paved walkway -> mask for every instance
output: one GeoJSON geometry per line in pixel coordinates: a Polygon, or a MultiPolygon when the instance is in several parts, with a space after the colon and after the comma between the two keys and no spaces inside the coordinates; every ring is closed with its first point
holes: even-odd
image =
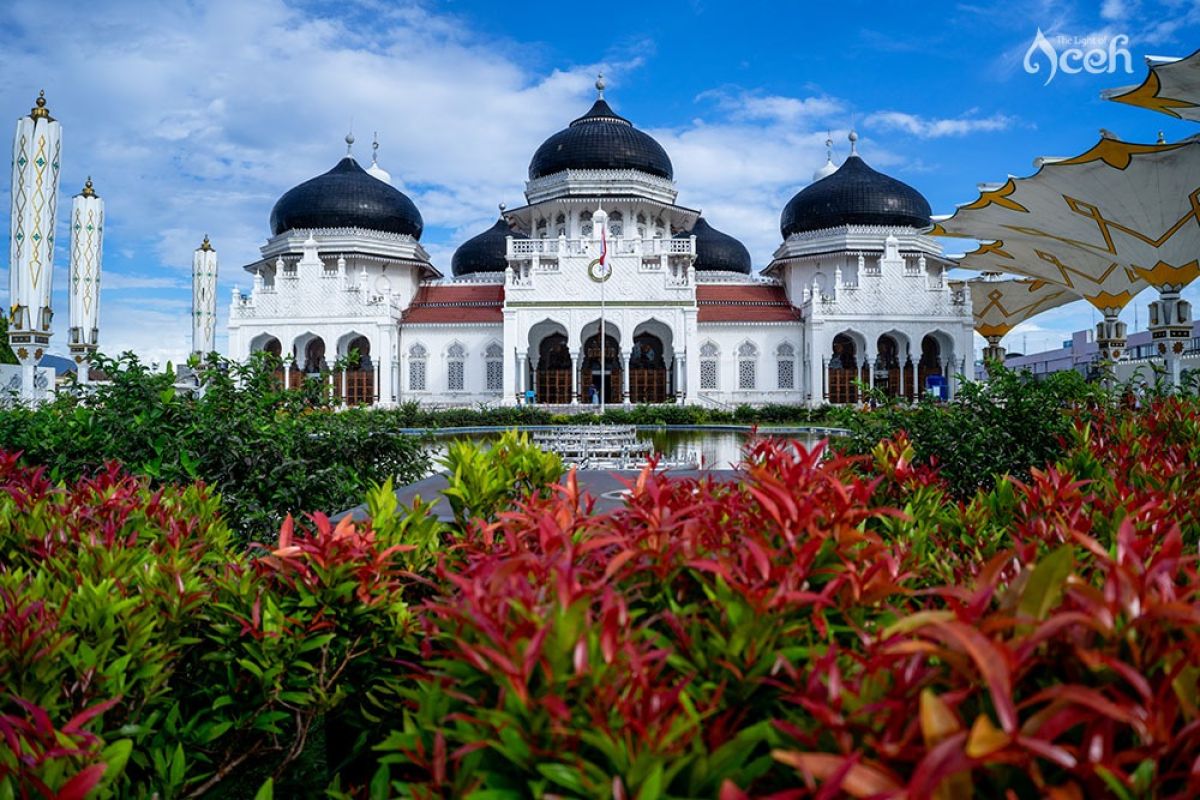
{"type": "MultiPolygon", "coordinates": [[[[620,479],[633,480],[639,473],[634,471],[580,470],[577,474],[579,484],[582,490],[596,499],[594,512],[603,513],[619,507],[623,502],[621,492],[626,488],[620,479]]],[[[449,504],[441,494],[448,484],[445,475],[440,473],[396,489],[395,493],[401,506],[410,506],[415,498],[419,497],[426,502],[434,501],[432,512],[442,521],[453,521],[453,514],[449,504]]],[[[732,470],[698,470],[672,469],[667,471],[672,477],[687,478],[711,477],[719,481],[735,481],[740,473],[732,470]]],[[[367,515],[365,503],[331,517],[334,522],[350,514],[356,520],[365,519],[367,515]]]]}

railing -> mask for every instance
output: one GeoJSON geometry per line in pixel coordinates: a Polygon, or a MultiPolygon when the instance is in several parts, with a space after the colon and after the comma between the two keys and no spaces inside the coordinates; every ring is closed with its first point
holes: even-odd
{"type": "Polygon", "coordinates": [[[737,409],[734,405],[720,401],[710,396],[697,391],[696,398],[709,403],[720,410],[731,411],[737,409]]]}
{"type": "MultiPolygon", "coordinates": [[[[590,237],[573,239],[560,237],[551,239],[509,239],[506,255],[510,258],[528,256],[547,256],[599,254],[601,245],[599,240],[590,237]]],[[[618,237],[608,241],[608,251],[615,254],[652,256],[671,255],[694,255],[694,245],[691,237],[683,239],[665,238],[647,238],[643,239],[618,237]]]]}

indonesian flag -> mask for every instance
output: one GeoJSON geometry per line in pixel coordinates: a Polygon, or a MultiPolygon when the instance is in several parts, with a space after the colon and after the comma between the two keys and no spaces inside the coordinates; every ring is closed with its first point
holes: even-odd
{"type": "Polygon", "coordinates": [[[602,226],[601,230],[602,246],[600,255],[598,260],[601,266],[605,266],[606,264],[607,247],[606,232],[606,226],[602,226]]]}

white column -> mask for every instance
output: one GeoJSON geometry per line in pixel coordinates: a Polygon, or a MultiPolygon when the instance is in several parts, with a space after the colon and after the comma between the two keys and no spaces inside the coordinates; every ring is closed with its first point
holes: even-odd
{"type": "Polygon", "coordinates": [[[685,361],[685,353],[681,351],[675,351],[673,365],[675,377],[675,394],[677,403],[683,404],[687,401],[686,373],[684,361],[685,361]]]}
{"type": "Polygon", "coordinates": [[[822,381],[821,392],[824,403],[829,403],[830,399],[829,372],[829,360],[823,355],[821,359],[822,371],[822,381]]]}
{"type": "Polygon", "coordinates": [[[193,263],[192,352],[204,357],[215,349],[216,299],[218,260],[207,234],[200,247],[194,252],[193,263]]]}
{"type": "Polygon", "coordinates": [[[571,394],[570,403],[573,405],[578,404],[579,400],[579,351],[575,351],[571,353],[571,394]]]}
{"type": "MultiPolygon", "coordinates": [[[[517,337],[517,311],[505,309],[504,314],[503,341],[504,365],[502,372],[502,388],[501,403],[505,405],[512,405],[516,403],[517,387],[517,371],[515,361],[515,357],[517,337]]],[[[511,267],[505,273],[511,274],[511,267]]]]}
{"type": "Polygon", "coordinates": [[[373,361],[373,385],[372,404],[378,404],[381,400],[381,395],[380,366],[378,360],[373,361]]]}
{"type": "Polygon", "coordinates": [[[521,402],[524,402],[525,394],[527,389],[528,371],[528,351],[518,352],[519,383],[518,386],[521,402]]]}
{"type": "Polygon", "coordinates": [[[74,197],[72,205],[68,294],[69,304],[69,326],[68,345],[77,366],[79,383],[88,383],[90,359],[98,345],[99,295],[104,217],[104,203],[96,193],[89,176],[81,193],[74,197]]]}
{"type": "Polygon", "coordinates": [[[35,371],[52,334],[51,288],[61,153],[61,125],[49,115],[43,92],[29,114],[17,120],[12,156],[10,261],[9,265],[10,297],[9,341],[22,366],[22,396],[28,400],[36,399],[35,371]]]}
{"type": "Polygon", "coordinates": [[[618,352],[618,363],[620,364],[622,372],[622,399],[627,406],[631,401],[630,394],[630,375],[629,365],[631,350],[623,350],[618,352]]]}

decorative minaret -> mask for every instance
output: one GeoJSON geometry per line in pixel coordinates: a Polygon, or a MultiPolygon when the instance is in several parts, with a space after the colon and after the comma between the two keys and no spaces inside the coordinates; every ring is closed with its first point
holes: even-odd
{"type": "Polygon", "coordinates": [[[9,341],[22,366],[22,396],[30,401],[35,398],[35,370],[52,335],[51,286],[61,150],[61,125],[49,115],[43,91],[31,112],[18,120],[14,139],[13,154],[10,262],[10,296],[9,341]]]}
{"type": "Polygon", "coordinates": [[[215,349],[216,297],[218,265],[217,254],[206,235],[200,247],[194,252],[193,267],[193,305],[192,346],[193,354],[205,356],[215,349]]]}
{"type": "Polygon", "coordinates": [[[104,217],[104,202],[96,193],[90,176],[80,193],[75,196],[72,204],[69,281],[69,348],[77,367],[78,382],[85,385],[89,379],[91,358],[98,346],[99,303],[104,217]]]}

